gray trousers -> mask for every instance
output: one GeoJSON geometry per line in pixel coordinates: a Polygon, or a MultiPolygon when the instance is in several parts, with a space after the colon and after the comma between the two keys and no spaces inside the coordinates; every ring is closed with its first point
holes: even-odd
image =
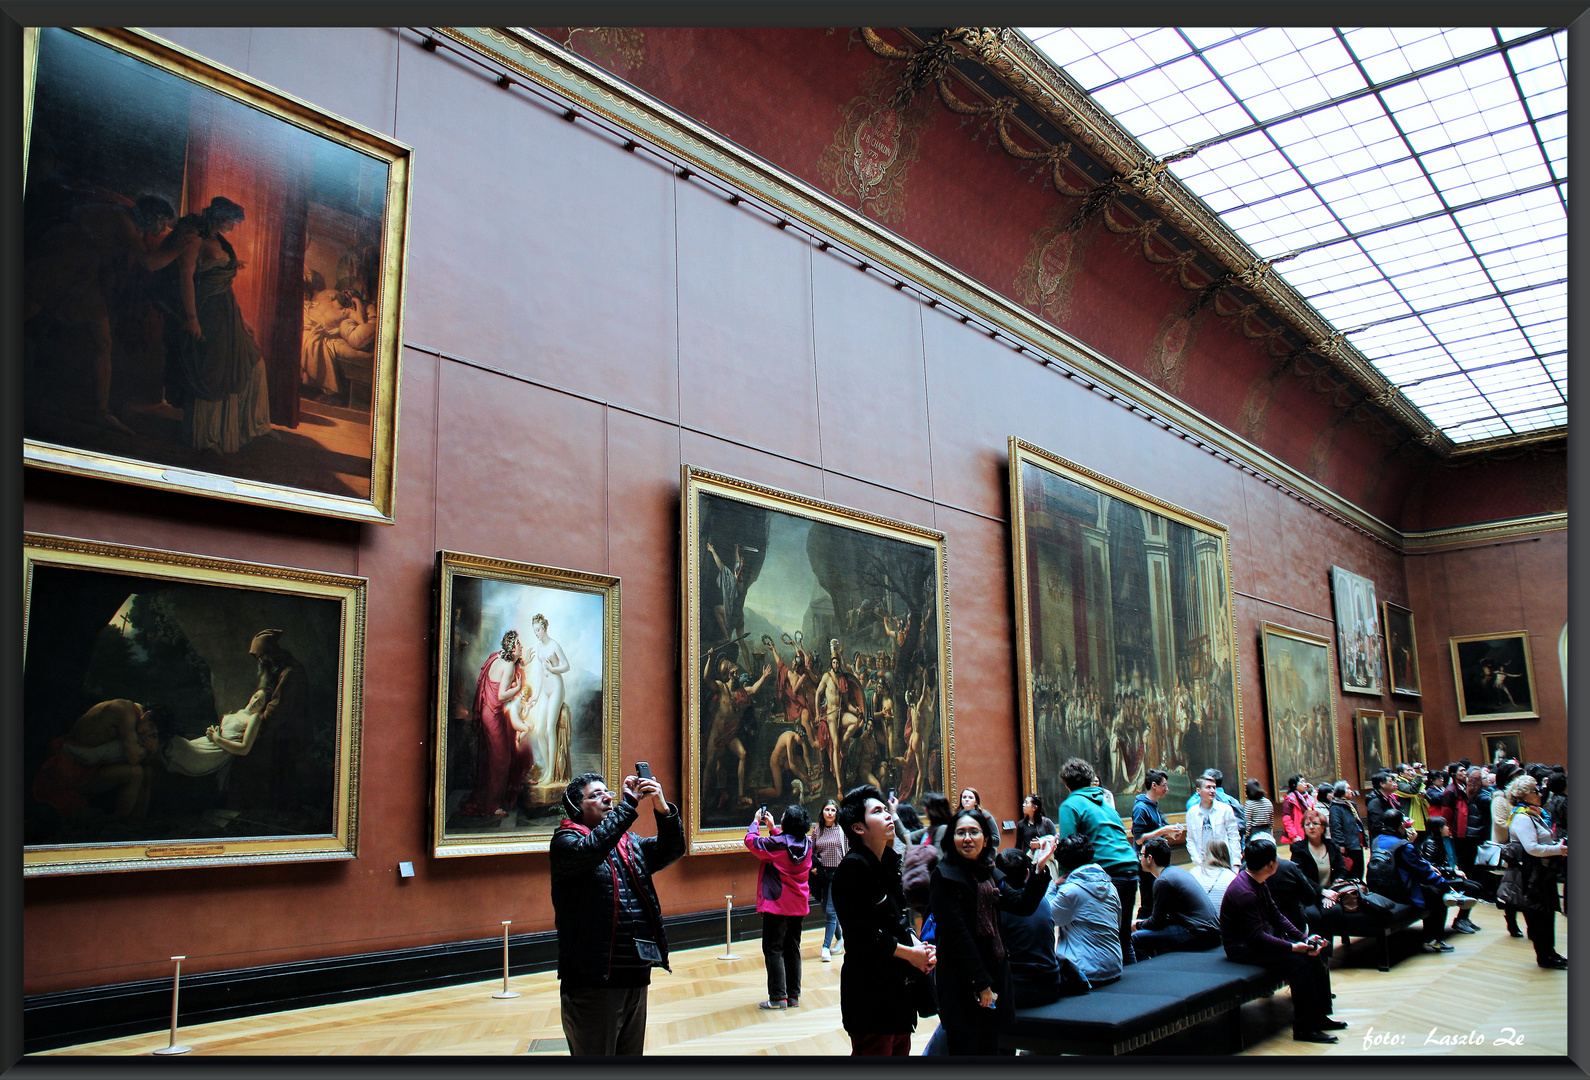
{"type": "Polygon", "coordinates": [[[560,992],[561,1019],[570,1054],[576,1056],[642,1055],[644,1051],[648,986],[631,988],[607,989],[563,988],[560,992]]]}

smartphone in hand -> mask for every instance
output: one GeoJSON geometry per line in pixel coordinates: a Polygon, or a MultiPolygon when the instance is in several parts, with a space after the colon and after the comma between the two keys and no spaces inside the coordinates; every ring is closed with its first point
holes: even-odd
{"type": "Polygon", "coordinates": [[[648,762],[642,761],[636,763],[635,769],[637,777],[644,780],[652,780],[653,776],[648,762]]]}

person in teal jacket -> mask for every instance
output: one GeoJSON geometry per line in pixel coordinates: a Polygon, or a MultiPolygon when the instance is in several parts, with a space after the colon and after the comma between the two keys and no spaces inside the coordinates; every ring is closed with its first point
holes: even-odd
{"type": "Polygon", "coordinates": [[[1136,852],[1119,815],[1113,809],[1107,793],[1097,784],[1095,772],[1089,763],[1079,758],[1071,758],[1062,765],[1061,780],[1071,792],[1057,810],[1055,818],[1057,836],[1062,839],[1075,833],[1086,835],[1093,843],[1095,861],[1109,877],[1120,900],[1119,936],[1123,963],[1135,963],[1131,942],[1131,920],[1137,889],[1138,866],[1136,852]]]}

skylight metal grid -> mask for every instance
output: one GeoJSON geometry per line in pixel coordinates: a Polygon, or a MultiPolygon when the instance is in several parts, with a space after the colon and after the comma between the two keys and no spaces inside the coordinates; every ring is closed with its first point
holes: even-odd
{"type": "Polygon", "coordinates": [[[1197,149],[1168,168],[1259,255],[1307,300],[1457,445],[1535,433],[1566,424],[1566,31],[1552,28],[1068,28],[1024,28],[1024,33],[1157,158],[1197,149]]]}

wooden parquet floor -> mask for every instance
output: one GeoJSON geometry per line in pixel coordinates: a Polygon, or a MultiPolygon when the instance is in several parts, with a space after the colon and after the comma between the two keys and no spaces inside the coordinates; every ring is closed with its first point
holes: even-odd
{"type": "MultiPolygon", "coordinates": [[[[1567,1049],[1567,974],[1537,969],[1528,940],[1509,938],[1496,909],[1481,907],[1474,913],[1484,932],[1451,938],[1458,951],[1447,956],[1414,952],[1382,974],[1373,966],[1374,942],[1354,946],[1352,965],[1333,969],[1337,1017],[1351,1024],[1333,1047],[1291,1041],[1289,993],[1247,1005],[1242,1013],[1250,1054],[1340,1057],[1403,1055],[1563,1055],[1567,1049]],[[1451,1041],[1467,1036],[1484,1041],[1465,1044],[1451,1041]],[[1366,1047],[1365,1036],[1382,1037],[1366,1047]]],[[[429,1056],[564,1055],[555,972],[515,977],[516,999],[493,1000],[501,979],[182,1028],[178,1038],[198,1055],[267,1056],[418,1055],[429,1056]]],[[[673,974],[657,972],[650,994],[647,1052],[654,1055],[846,1055],[850,1047],[840,1021],[839,978],[843,953],[828,965],[819,961],[820,930],[806,929],[801,1008],[782,1012],[758,1011],[767,986],[758,941],[735,942],[738,961],[721,961],[722,946],[676,952],[673,974]]],[[[48,1055],[144,1055],[168,1043],[167,1031],[51,1050],[48,1055]]],[[[1164,1047],[1167,1052],[1197,1053],[1196,1031],[1164,1047]]],[[[921,1053],[936,1025],[929,1020],[913,1038],[913,1053],[921,1053]]],[[[1558,949],[1567,953],[1566,919],[1558,918],[1558,949]]]]}

